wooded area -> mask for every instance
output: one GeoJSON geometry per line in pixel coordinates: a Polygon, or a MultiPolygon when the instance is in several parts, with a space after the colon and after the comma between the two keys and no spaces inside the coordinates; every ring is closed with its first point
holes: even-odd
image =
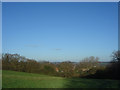
{"type": "Polygon", "coordinates": [[[24,72],[33,73],[44,74],[57,76],[68,77],[74,77],[97,78],[104,78],[119,79],[119,75],[120,76],[118,72],[120,67],[120,61],[119,54],[120,56],[120,51],[115,51],[117,52],[113,52],[112,56],[113,58],[112,63],[111,63],[106,66],[101,66],[98,60],[100,59],[97,57],[92,56],[84,59],[78,63],[76,63],[76,64],[70,61],[66,61],[58,63],[57,64],[46,61],[42,61],[42,62],[31,59],[29,59],[19,55],[20,54],[9,54],[7,53],[2,55],[2,69],[5,70],[10,70],[24,72]]]}

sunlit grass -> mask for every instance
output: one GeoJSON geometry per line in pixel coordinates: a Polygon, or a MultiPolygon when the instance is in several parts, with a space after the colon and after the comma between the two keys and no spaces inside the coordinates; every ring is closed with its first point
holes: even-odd
{"type": "Polygon", "coordinates": [[[2,86],[4,88],[118,88],[119,86],[119,82],[120,84],[119,80],[115,80],[101,79],[91,79],[75,78],[65,78],[52,76],[46,75],[37,74],[27,73],[21,72],[9,71],[3,70],[2,73],[3,71],[2,86]]]}

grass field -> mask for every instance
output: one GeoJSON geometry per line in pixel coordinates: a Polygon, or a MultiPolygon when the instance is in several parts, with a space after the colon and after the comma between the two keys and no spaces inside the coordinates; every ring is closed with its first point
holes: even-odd
{"type": "Polygon", "coordinates": [[[115,80],[101,79],[91,79],[75,78],[66,78],[51,76],[46,75],[34,74],[21,72],[9,71],[3,70],[2,73],[3,77],[2,75],[2,87],[5,88],[119,88],[120,86],[120,82],[119,80],[115,80]]]}

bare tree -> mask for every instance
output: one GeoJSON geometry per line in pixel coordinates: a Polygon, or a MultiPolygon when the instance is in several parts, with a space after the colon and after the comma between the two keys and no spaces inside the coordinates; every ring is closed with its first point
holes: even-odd
{"type": "Polygon", "coordinates": [[[77,70],[80,74],[80,76],[82,76],[88,74],[94,74],[96,72],[97,68],[99,65],[98,60],[100,59],[97,57],[92,56],[90,57],[84,58],[83,60],[78,63],[76,67],[76,72],[77,70]]]}
{"type": "Polygon", "coordinates": [[[73,75],[74,69],[73,71],[74,67],[74,64],[73,63],[69,61],[64,61],[66,62],[62,62],[58,65],[59,73],[62,75],[60,76],[67,77],[72,77],[73,75]]]}

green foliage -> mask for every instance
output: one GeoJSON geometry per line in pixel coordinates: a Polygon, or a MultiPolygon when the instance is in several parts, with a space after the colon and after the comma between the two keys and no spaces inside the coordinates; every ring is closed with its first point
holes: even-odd
{"type": "Polygon", "coordinates": [[[3,54],[2,57],[2,69],[5,70],[9,70],[18,71],[32,73],[40,73],[49,74],[52,75],[50,74],[54,75],[55,73],[55,65],[48,62],[38,62],[32,59],[28,59],[24,57],[17,54],[3,54]]]}
{"type": "Polygon", "coordinates": [[[55,68],[48,64],[49,65],[44,65],[44,69],[42,70],[44,74],[47,74],[52,75],[56,72],[55,69],[55,68]]]}
{"type": "MultiPolygon", "coordinates": [[[[34,73],[44,74],[58,76],[67,77],[71,78],[69,77],[84,77],[86,76],[95,74],[101,67],[99,66],[98,61],[99,58],[97,56],[96,58],[92,56],[84,59],[80,62],[77,64],[75,64],[69,61],[65,61],[58,64],[54,64],[49,62],[39,62],[35,60],[26,58],[17,54],[3,54],[2,57],[3,58],[2,61],[2,69],[5,70],[10,70],[23,72],[34,73]],[[56,72],[56,67],[59,70],[57,71],[56,72]]],[[[109,69],[109,71],[111,70],[113,69],[109,69]]]]}

